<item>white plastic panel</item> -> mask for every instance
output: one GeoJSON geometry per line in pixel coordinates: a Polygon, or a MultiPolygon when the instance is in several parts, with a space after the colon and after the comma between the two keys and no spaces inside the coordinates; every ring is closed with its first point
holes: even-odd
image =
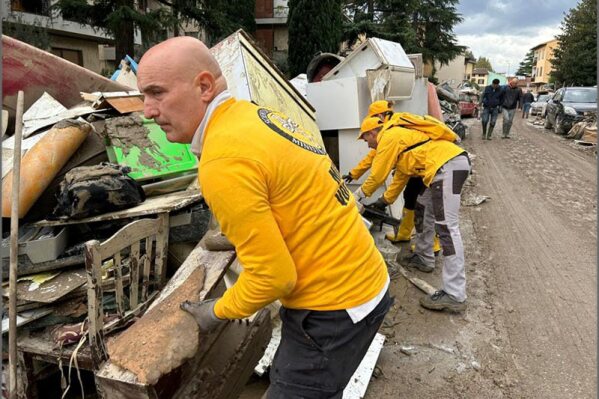
{"type": "Polygon", "coordinates": [[[362,118],[366,115],[370,101],[366,79],[352,77],[350,78],[338,79],[313,83],[309,83],[307,89],[307,97],[309,102],[313,105],[316,110],[316,121],[320,130],[356,129],[361,125],[362,118]]]}

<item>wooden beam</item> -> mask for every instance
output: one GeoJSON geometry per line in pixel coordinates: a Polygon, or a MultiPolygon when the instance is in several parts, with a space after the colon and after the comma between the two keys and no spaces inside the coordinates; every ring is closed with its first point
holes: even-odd
{"type": "Polygon", "coordinates": [[[23,91],[19,91],[17,97],[17,102],[15,134],[15,155],[13,158],[12,192],[10,250],[9,289],[10,293],[9,298],[9,399],[17,399],[17,311],[16,307],[17,303],[17,275],[18,253],[19,204],[20,184],[21,146],[22,139],[23,121],[24,95],[23,91]]]}

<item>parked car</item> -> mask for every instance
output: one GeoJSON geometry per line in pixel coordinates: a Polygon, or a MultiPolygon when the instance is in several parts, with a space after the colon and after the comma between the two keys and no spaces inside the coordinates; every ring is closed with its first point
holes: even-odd
{"type": "Polygon", "coordinates": [[[546,94],[539,94],[538,98],[531,105],[530,111],[530,115],[539,115],[543,116],[547,103],[551,98],[552,94],[548,93],[546,94]]]}
{"type": "Polygon", "coordinates": [[[478,109],[478,102],[473,99],[477,98],[476,94],[460,93],[459,98],[459,107],[461,116],[476,116],[478,109]]]}
{"type": "Polygon", "coordinates": [[[588,112],[597,112],[597,87],[568,87],[557,90],[551,101],[547,104],[545,122],[544,128],[549,129],[553,127],[556,134],[566,134],[574,124],[584,119],[584,114],[588,112]]]}

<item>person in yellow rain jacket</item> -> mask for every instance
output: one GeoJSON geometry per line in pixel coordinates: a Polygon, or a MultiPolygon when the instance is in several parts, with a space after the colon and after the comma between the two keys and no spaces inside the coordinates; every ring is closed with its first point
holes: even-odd
{"type": "Polygon", "coordinates": [[[205,199],[227,238],[234,246],[243,269],[236,283],[218,299],[196,303],[184,302],[182,308],[194,316],[202,332],[208,333],[229,320],[247,317],[276,300],[281,300],[282,338],[271,368],[271,384],[267,393],[267,398],[314,397],[339,397],[362,359],[393,301],[388,292],[390,279],[384,261],[360,216],[354,199],[339,173],[317,138],[318,132],[307,132],[284,114],[232,97],[217,62],[202,41],[189,37],[176,37],[154,46],[144,54],[139,64],[137,85],[144,96],[144,115],[160,125],[170,141],[188,143],[199,158],[199,181],[205,199]]]}
{"type": "Polygon", "coordinates": [[[431,243],[435,232],[439,235],[444,257],[443,276],[443,288],[432,295],[421,299],[421,305],[429,309],[438,310],[461,311],[466,310],[466,284],[463,246],[459,229],[459,213],[461,189],[470,172],[470,163],[467,152],[449,140],[432,139],[427,134],[417,130],[394,126],[386,128],[378,118],[366,118],[362,124],[359,137],[368,143],[369,147],[377,151],[372,163],[370,175],[354,194],[358,202],[369,196],[384,182],[391,171],[395,168],[394,185],[395,198],[389,197],[384,198],[385,203],[392,203],[412,176],[420,176],[427,189],[418,196],[416,214],[418,219],[415,252],[401,260],[402,264],[426,272],[431,272],[434,268],[434,256],[431,243]]]}
{"type": "MultiPolygon", "coordinates": [[[[414,210],[416,206],[416,199],[420,192],[424,190],[424,185],[420,177],[411,177],[403,191],[404,204],[401,221],[397,234],[389,233],[385,237],[392,242],[410,242],[414,226],[414,210]]],[[[392,103],[385,100],[379,100],[372,103],[369,107],[367,117],[378,117],[383,123],[388,127],[393,113],[392,103]]],[[[376,149],[370,149],[366,156],[347,174],[342,177],[348,184],[358,179],[370,169],[373,160],[376,153],[376,149]]],[[[434,235],[433,250],[435,254],[439,253],[441,247],[437,235],[434,235]]],[[[396,192],[397,186],[390,186],[388,196],[396,199],[401,190],[396,192]]],[[[389,204],[378,202],[377,206],[383,209],[389,204]]]]}

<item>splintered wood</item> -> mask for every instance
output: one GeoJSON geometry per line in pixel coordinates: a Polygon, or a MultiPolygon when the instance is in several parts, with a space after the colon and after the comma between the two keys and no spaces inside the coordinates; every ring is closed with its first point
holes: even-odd
{"type": "Polygon", "coordinates": [[[205,278],[205,267],[199,267],[191,273],[184,283],[177,288],[165,299],[153,307],[138,321],[115,339],[109,340],[107,345],[110,360],[115,364],[136,374],[140,383],[153,385],[163,375],[182,364],[187,359],[193,356],[198,348],[198,327],[193,317],[179,308],[180,304],[186,300],[199,301],[205,278]]]}

